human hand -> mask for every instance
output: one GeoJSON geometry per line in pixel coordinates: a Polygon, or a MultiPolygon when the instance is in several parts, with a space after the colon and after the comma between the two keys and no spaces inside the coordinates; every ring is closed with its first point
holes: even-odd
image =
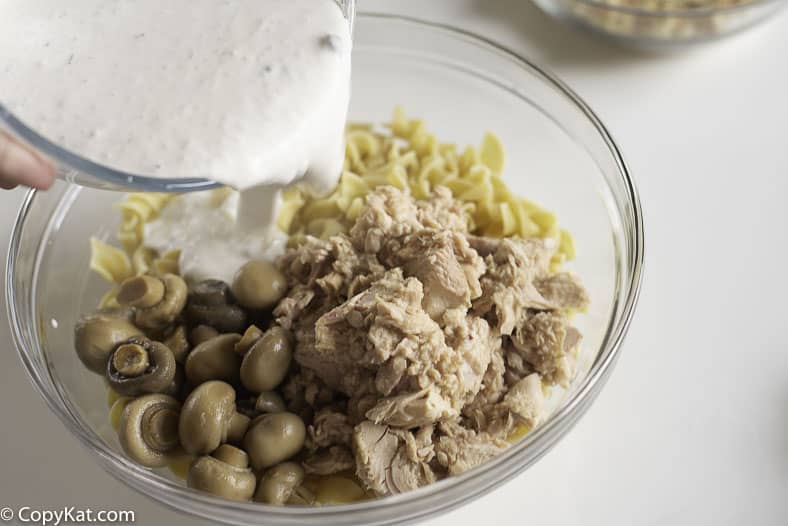
{"type": "Polygon", "coordinates": [[[9,189],[22,185],[44,190],[49,188],[53,184],[56,174],[54,166],[48,161],[3,131],[0,131],[0,188],[9,189]]]}

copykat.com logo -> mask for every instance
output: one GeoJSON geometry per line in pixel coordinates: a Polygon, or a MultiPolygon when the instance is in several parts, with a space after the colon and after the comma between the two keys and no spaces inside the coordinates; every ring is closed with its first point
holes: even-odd
{"type": "Polygon", "coordinates": [[[135,512],[131,510],[94,510],[90,508],[79,509],[73,506],[56,509],[39,509],[28,506],[23,506],[18,508],[4,507],[0,510],[0,521],[7,523],[33,524],[43,526],[55,526],[97,523],[104,524],[133,524],[136,520],[135,512]]]}

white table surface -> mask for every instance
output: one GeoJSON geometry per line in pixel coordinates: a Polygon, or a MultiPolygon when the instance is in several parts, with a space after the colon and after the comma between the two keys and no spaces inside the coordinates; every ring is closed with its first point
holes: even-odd
{"type": "MultiPolygon", "coordinates": [[[[547,66],[575,88],[599,114],[622,146],[642,194],[646,228],[646,272],[640,303],[616,371],[591,410],[557,447],[522,476],[486,497],[429,523],[433,526],[496,524],[612,526],[649,525],[783,525],[788,523],[788,346],[786,342],[786,228],[788,221],[788,11],[752,31],[726,41],[670,56],[643,56],[552,22],[525,0],[446,0],[414,1],[359,0],[365,9],[409,13],[418,5],[419,16],[464,27],[497,40],[547,66]]],[[[3,305],[0,328],[0,414],[0,506],[51,508],[65,506],[136,510],[138,524],[200,524],[145,499],[105,474],[51,414],[28,382],[10,342],[3,305]]],[[[5,246],[22,191],[0,192],[0,245],[5,246]]]]}

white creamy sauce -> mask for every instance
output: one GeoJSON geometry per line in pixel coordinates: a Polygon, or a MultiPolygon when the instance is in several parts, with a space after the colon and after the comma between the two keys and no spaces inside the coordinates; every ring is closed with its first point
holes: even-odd
{"type": "Polygon", "coordinates": [[[334,0],[0,0],[0,101],[20,119],[47,138],[88,159],[128,173],[159,178],[207,178],[244,191],[217,207],[207,206],[212,199],[189,195],[173,200],[159,220],[149,226],[146,243],[160,249],[183,248],[182,268],[204,276],[227,277],[244,258],[276,255],[279,245],[259,246],[278,237],[272,227],[281,188],[300,179],[322,192],[332,187],[339,177],[344,155],[343,133],[349,100],[351,39],[348,23],[334,0]]]}
{"type": "Polygon", "coordinates": [[[276,229],[257,228],[253,229],[238,228],[239,192],[227,189],[184,194],[173,199],[163,210],[157,219],[146,224],[144,231],[145,244],[163,253],[174,248],[181,249],[180,265],[182,274],[195,281],[211,278],[231,283],[236,271],[250,259],[272,259],[284,253],[287,236],[276,229]]]}

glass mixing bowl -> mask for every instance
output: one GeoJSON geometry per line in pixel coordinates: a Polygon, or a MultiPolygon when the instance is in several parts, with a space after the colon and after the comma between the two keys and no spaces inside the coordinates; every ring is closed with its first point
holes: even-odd
{"type": "Polygon", "coordinates": [[[772,14],[785,5],[784,0],[708,0],[704,1],[672,0],[532,0],[544,10],[559,19],[565,19],[624,42],[651,47],[660,47],[685,44],[710,40],[728,35],[751,26],[772,14]]]}
{"type": "MultiPolygon", "coordinates": [[[[43,154],[53,162],[56,168],[58,177],[63,180],[81,185],[105,190],[128,191],[178,192],[206,190],[220,186],[215,182],[199,178],[181,179],[151,178],[143,175],[127,173],[92,161],[55,143],[28,126],[3,105],[0,94],[0,130],[4,130],[43,154]]],[[[332,0],[339,6],[353,31],[357,0],[332,0]]]]}
{"type": "Polygon", "coordinates": [[[572,386],[553,399],[554,409],[548,420],[497,458],[469,472],[410,493],[367,502],[315,508],[274,507],[221,500],[189,489],[166,470],[152,471],[141,467],[124,457],[109,423],[104,381],[81,366],[72,347],[72,329],[80,313],[92,311],[108,286],[88,270],[90,235],[111,242],[119,222],[113,204],[123,195],[59,182],[49,192],[28,192],[12,233],[6,276],[8,312],[19,354],[32,381],[52,410],[110,474],[142,493],[170,507],[215,521],[236,524],[298,525],[310,522],[325,525],[389,525],[413,522],[467,503],[517,475],[541,457],[565,435],[591,404],[612,371],[637,300],[643,263],[643,228],[639,198],[617,146],[595,114],[567,86],[519,56],[470,33],[410,19],[370,14],[357,20],[351,120],[387,122],[395,105],[402,105],[411,115],[423,117],[439,137],[462,144],[479,142],[486,129],[498,133],[508,151],[505,177],[514,192],[535,200],[555,212],[575,237],[578,258],[571,266],[586,282],[593,302],[588,312],[574,320],[584,335],[582,366],[572,386]]]}

